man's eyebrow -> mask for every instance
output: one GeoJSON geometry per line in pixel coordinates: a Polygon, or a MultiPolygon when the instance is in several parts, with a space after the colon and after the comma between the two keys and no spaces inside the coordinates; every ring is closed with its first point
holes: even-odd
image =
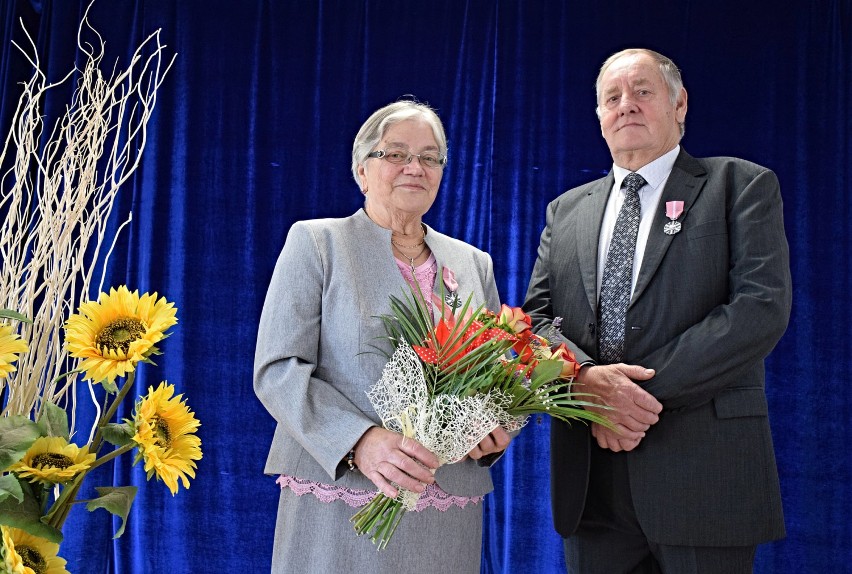
{"type": "Polygon", "coordinates": [[[620,85],[616,84],[608,87],[604,89],[601,93],[602,96],[606,96],[621,91],[620,85]]]}
{"type": "Polygon", "coordinates": [[[633,87],[641,86],[645,86],[651,84],[652,84],[652,82],[650,78],[642,76],[638,78],[630,84],[633,87]]]}

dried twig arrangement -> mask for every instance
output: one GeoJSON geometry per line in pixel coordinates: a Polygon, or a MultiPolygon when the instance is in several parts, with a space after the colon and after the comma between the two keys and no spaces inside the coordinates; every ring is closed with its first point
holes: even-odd
{"type": "Polygon", "coordinates": [[[88,22],[88,8],[78,30],[77,43],[79,64],[60,80],[49,84],[31,37],[23,30],[30,44],[28,51],[14,44],[33,66],[33,76],[25,84],[0,154],[0,165],[12,165],[0,178],[0,308],[16,310],[33,322],[21,324],[19,333],[30,349],[19,358],[17,371],[7,378],[0,378],[0,405],[3,415],[21,414],[35,419],[45,400],[65,406],[73,418],[73,387],[78,380],[62,343],[63,324],[80,303],[101,291],[107,260],[119,230],[130,221],[130,214],[111,239],[106,237],[109,219],[117,192],[138,167],[146,141],[146,125],[155,107],[157,92],[175,57],[168,59],[157,29],[138,46],[124,72],[118,69],[117,61],[108,77],[100,69],[104,55],[104,40],[88,22]],[[49,91],[74,82],[73,98],[61,116],[51,120],[43,116],[44,97],[49,91]],[[101,270],[100,282],[92,291],[93,274],[101,270]],[[83,40],[84,33],[95,37],[94,44],[83,40]]]}

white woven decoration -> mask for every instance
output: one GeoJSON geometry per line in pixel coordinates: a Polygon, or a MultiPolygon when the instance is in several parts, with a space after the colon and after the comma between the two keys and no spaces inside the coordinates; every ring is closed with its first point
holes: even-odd
{"type": "MultiPolygon", "coordinates": [[[[409,345],[402,341],[386,365],[381,378],[367,393],[385,428],[400,433],[405,437],[413,438],[435,454],[442,464],[451,464],[459,461],[498,425],[510,431],[521,429],[527,418],[510,416],[506,410],[510,403],[510,398],[496,391],[467,397],[442,394],[430,398],[419,358],[409,345]]],[[[400,488],[397,499],[409,510],[414,510],[419,495],[400,488]]]]}

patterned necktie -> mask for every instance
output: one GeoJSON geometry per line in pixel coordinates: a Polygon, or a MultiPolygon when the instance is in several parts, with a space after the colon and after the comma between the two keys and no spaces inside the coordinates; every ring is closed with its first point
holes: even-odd
{"type": "Polygon", "coordinates": [[[599,354],[601,361],[606,365],[623,361],[626,311],[630,300],[634,258],[641,208],[638,190],[647,182],[638,173],[630,172],[622,183],[625,193],[624,202],[618,214],[605,265],[600,295],[599,310],[600,323],[599,330],[599,354]]]}

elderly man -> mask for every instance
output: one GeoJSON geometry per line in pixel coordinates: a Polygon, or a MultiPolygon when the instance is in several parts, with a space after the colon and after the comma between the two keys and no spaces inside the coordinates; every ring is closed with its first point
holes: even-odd
{"type": "Polygon", "coordinates": [[[791,305],[791,282],[778,179],[770,169],[731,157],[693,158],[680,147],[688,101],[679,70],[671,60],[651,50],[631,49],[612,55],[603,65],[596,83],[599,122],[614,163],[608,176],[566,192],[551,202],[524,308],[539,328],[562,316],[561,332],[583,365],[574,390],[595,394],[615,427],[551,424],[553,514],[557,531],[564,537],[569,573],[751,573],[757,544],[785,535],[776,466],[767,414],[763,361],[786,330],[791,305]]]}

